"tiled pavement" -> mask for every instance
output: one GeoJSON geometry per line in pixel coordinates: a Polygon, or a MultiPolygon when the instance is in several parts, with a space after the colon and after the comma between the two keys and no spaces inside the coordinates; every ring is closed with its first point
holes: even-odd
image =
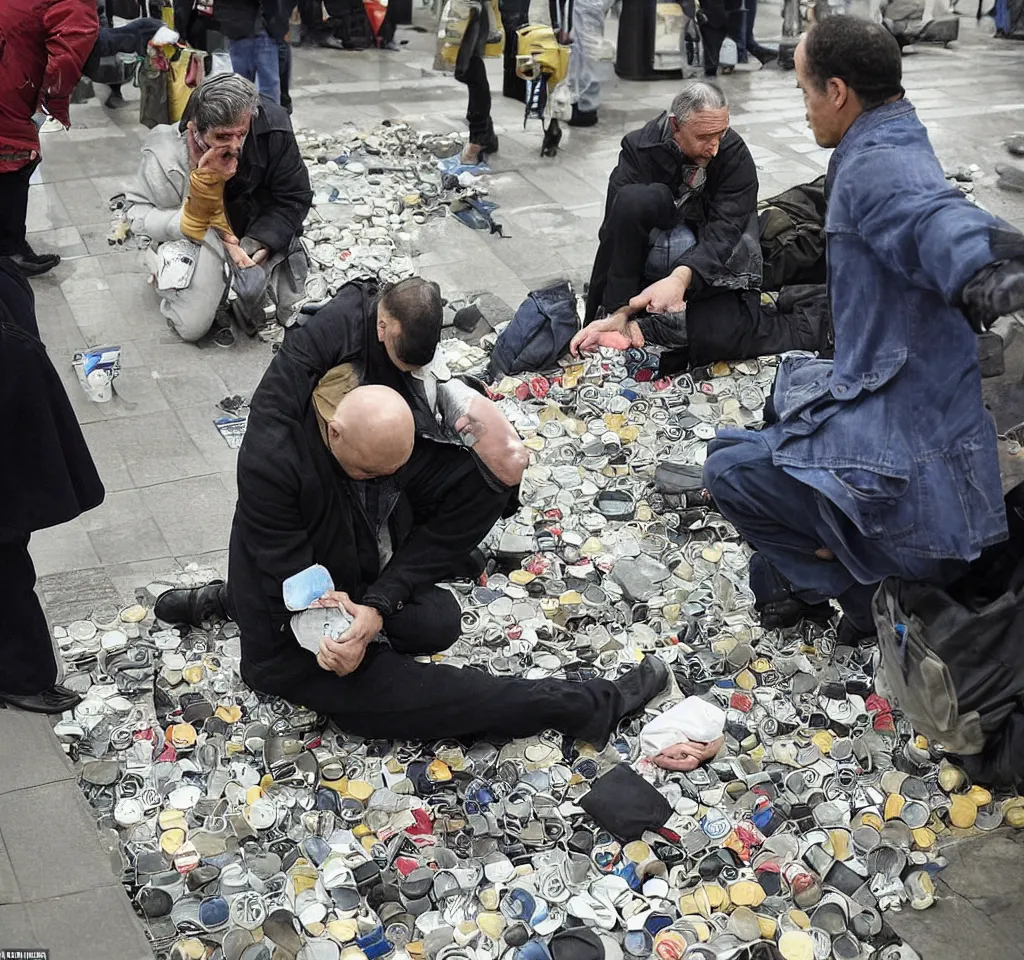
{"type": "MultiPolygon", "coordinates": [[[[65,623],[105,602],[131,599],[137,587],[192,562],[223,571],[234,496],[234,455],[214,429],[215,402],[228,394],[252,392],[270,358],[270,347],[255,340],[228,350],[181,344],[160,318],[140,254],[110,249],[108,197],[123,190],[135,169],[143,134],[131,109],[112,114],[94,101],[73,108],[73,131],[45,136],[44,159],[31,192],[29,229],[36,248],[61,252],[65,263],[34,283],[41,334],[66,385],[107,488],[105,504],[74,522],[32,537],[42,594],[53,622],[65,623]],[[123,345],[123,368],[114,402],[101,406],[86,401],[70,367],[70,357],[78,348],[113,343],[123,345]]],[[[502,140],[489,186],[508,239],[476,233],[452,220],[431,224],[420,236],[419,268],[449,295],[488,292],[513,307],[535,286],[561,276],[585,280],[594,251],[607,175],[615,161],[620,137],[667,106],[675,85],[615,81],[609,63],[600,126],[566,133],[557,159],[541,159],[539,125],[523,130],[521,105],[501,98],[499,65],[493,62],[494,116],[502,140]]],[[[90,818],[44,720],[0,710],[0,948],[49,946],[54,960],[144,956],[138,928],[91,834],[90,818]]],[[[994,190],[992,166],[1004,156],[999,141],[1024,127],[1024,45],[995,42],[964,19],[963,38],[954,49],[925,48],[905,58],[905,82],[944,163],[980,166],[977,195],[987,206],[1017,223],[1024,223],[1024,201],[994,190]]],[[[432,73],[431,35],[404,28],[398,36],[410,42],[400,53],[298,51],[294,92],[296,126],[330,132],[347,122],[369,126],[389,116],[431,130],[464,129],[465,89],[448,77],[432,73]]],[[[896,921],[926,957],[986,955],[1024,960],[1019,905],[1024,877],[1020,846],[1010,837],[994,836],[951,851],[938,908],[896,921]]],[[[822,173],[828,157],[810,138],[793,74],[767,70],[726,77],[734,125],[747,139],[758,165],[763,197],[822,173]]],[[[1020,377],[1024,350],[1014,349],[1015,367],[1003,390],[1020,377]]],[[[762,5],[761,24],[766,35],[777,21],[762,5]]]]}

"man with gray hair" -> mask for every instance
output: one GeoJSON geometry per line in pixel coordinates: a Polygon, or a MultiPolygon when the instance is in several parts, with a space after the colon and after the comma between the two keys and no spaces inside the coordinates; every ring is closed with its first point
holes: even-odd
{"type": "Polygon", "coordinates": [[[271,315],[284,325],[291,321],[303,296],[308,262],[298,237],[313,199],[309,179],[285,109],[258,93],[252,82],[234,74],[217,74],[206,79],[193,93],[179,123],[155,127],[144,142],[142,162],[135,186],[125,193],[133,235],[148,241],[161,311],[184,341],[198,341],[218,322],[214,338],[219,345],[230,346],[235,340],[226,308],[230,291],[233,315],[247,332],[254,333],[271,315]]]}
{"type": "Polygon", "coordinates": [[[588,294],[585,329],[571,342],[573,354],[600,346],[661,345],[674,350],[674,357],[662,360],[663,374],[690,365],[746,358],[794,349],[819,350],[821,331],[772,312],[761,312],[759,291],[762,267],[757,212],[758,180],[754,162],[743,139],[729,125],[728,101],[720,88],[706,79],[687,82],[668,111],[623,138],[618,164],[610,176],[605,213],[588,294]]]}

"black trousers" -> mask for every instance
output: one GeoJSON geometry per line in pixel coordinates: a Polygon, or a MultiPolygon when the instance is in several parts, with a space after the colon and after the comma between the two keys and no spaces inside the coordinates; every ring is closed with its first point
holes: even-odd
{"type": "Polygon", "coordinates": [[[57,665],[47,623],[35,590],[36,574],[28,549],[29,535],[0,531],[0,648],[5,664],[0,674],[0,688],[7,694],[34,695],[52,686],[57,680],[57,665]]]}
{"type": "Polygon", "coordinates": [[[588,324],[594,320],[600,307],[609,315],[625,305],[645,287],[645,266],[650,250],[649,236],[653,229],[669,230],[675,223],[676,213],[672,192],[666,184],[627,184],[619,188],[602,225],[588,292],[585,318],[588,324]]]}
{"type": "Polygon", "coordinates": [[[601,741],[612,732],[623,711],[623,698],[613,683],[604,679],[581,683],[554,679],[538,680],[492,676],[476,668],[421,662],[413,658],[440,652],[453,644],[460,633],[460,608],[453,596],[441,588],[432,586],[416,592],[412,601],[384,621],[389,644],[372,643],[357,671],[342,678],[315,665],[288,692],[274,691],[293,701],[329,715],[343,731],[370,738],[437,739],[486,735],[503,738],[529,736],[550,728],[581,739],[601,741]]]}
{"type": "Polygon", "coordinates": [[[292,56],[291,45],[284,39],[276,40],[278,52],[278,60],[280,84],[280,103],[287,111],[291,113],[291,100],[289,90],[292,71],[292,56]]]}
{"type": "MultiPolygon", "coordinates": [[[[781,313],[772,308],[761,309],[759,292],[704,286],[687,294],[685,330],[673,330],[657,318],[641,318],[641,329],[649,343],[673,348],[663,356],[661,371],[664,375],[722,360],[738,360],[793,350],[819,350],[823,344],[822,324],[802,313],[781,313]]],[[[650,249],[649,236],[652,229],[669,229],[675,224],[676,210],[671,190],[666,184],[628,184],[619,189],[603,225],[588,294],[586,323],[593,321],[600,306],[610,315],[646,287],[645,268],[650,249]]]]}
{"type": "Polygon", "coordinates": [[[491,94],[484,59],[475,55],[470,57],[466,69],[455,73],[455,78],[468,87],[468,99],[466,119],[469,126],[469,141],[476,144],[483,144],[493,136],[493,125],[491,117],[491,94]]]}
{"type": "Polygon", "coordinates": [[[14,171],[0,174],[0,256],[10,256],[27,253],[26,234],[27,209],[29,194],[29,181],[39,161],[33,161],[14,171]]]}

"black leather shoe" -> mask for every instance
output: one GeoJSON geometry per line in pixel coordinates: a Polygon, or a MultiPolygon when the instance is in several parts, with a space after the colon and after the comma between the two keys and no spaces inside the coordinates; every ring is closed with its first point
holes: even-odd
{"type": "Polygon", "coordinates": [[[173,589],[162,594],[157,600],[154,606],[154,617],[166,623],[173,624],[182,623],[197,627],[206,622],[217,619],[224,620],[229,619],[224,603],[225,582],[221,580],[217,580],[201,587],[173,589]]]}
{"type": "Polygon", "coordinates": [[[856,647],[871,645],[877,642],[877,635],[874,630],[864,631],[856,627],[845,614],[839,621],[837,628],[837,645],[856,647]]]}
{"type": "Polygon", "coordinates": [[[77,706],[83,698],[68,689],[55,685],[37,694],[31,695],[8,694],[0,692],[0,702],[30,712],[46,714],[60,714],[77,706]]]}
{"type": "Polygon", "coordinates": [[[567,122],[569,126],[576,127],[589,127],[598,124],[598,114],[597,110],[580,110],[576,104],[573,104],[571,117],[567,122]]]}
{"type": "Polygon", "coordinates": [[[792,596],[780,601],[769,603],[755,609],[759,612],[761,625],[765,630],[782,629],[792,627],[805,620],[824,625],[830,622],[835,613],[834,608],[828,603],[810,604],[792,596]]]}
{"type": "Polygon", "coordinates": [[[9,257],[25,277],[35,277],[46,273],[61,262],[60,256],[55,254],[38,255],[16,254],[9,257]]]}

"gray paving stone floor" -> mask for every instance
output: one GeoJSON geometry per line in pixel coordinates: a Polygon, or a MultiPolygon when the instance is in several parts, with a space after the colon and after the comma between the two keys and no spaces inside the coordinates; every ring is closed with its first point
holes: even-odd
{"type": "MultiPolygon", "coordinates": [[[[132,107],[113,113],[94,100],[74,107],[71,132],[47,134],[29,205],[30,241],[40,250],[60,252],[65,261],[49,275],[34,281],[41,334],[68,391],[108,491],[104,505],[75,521],[32,536],[40,592],[52,621],[63,624],[107,602],[133,599],[136,588],[192,563],[225,573],[228,532],[235,498],[234,455],[214,429],[215,403],[227,394],[251,394],[271,357],[269,345],[247,339],[231,350],[182,344],[161,318],[141,255],[108,247],[109,197],[121,191],[136,169],[143,130],[132,107]],[[85,400],[69,363],[76,349],[112,343],[124,346],[117,398],[103,406],[85,400]]],[[[501,98],[500,64],[490,63],[494,119],[502,143],[488,185],[509,238],[485,236],[451,220],[431,224],[419,238],[418,268],[450,296],[487,293],[511,309],[537,285],[564,276],[582,284],[590,272],[606,182],[623,135],[665,108],[675,91],[673,82],[619,82],[608,63],[600,125],[586,130],[567,130],[557,159],[541,159],[538,123],[523,129],[521,104],[501,98]]],[[[49,947],[52,960],[136,960],[149,954],[142,933],[95,837],[91,817],[45,719],[0,709],[0,949],[49,947]]],[[[905,82],[944,164],[978,165],[977,196],[988,208],[1024,226],[1024,197],[1000,193],[994,186],[993,164],[1006,158],[1000,141],[1024,128],[1024,45],[992,40],[990,23],[963,19],[961,40],[950,48],[922,48],[904,58],[905,82]]],[[[295,51],[295,127],[332,131],[348,121],[371,127],[386,118],[407,120],[422,130],[464,130],[465,88],[432,70],[432,34],[401,28],[402,52],[295,51]]],[[[925,957],[1023,958],[1024,858],[1019,836],[1000,833],[951,848],[937,907],[893,921],[925,957]]],[[[724,77],[735,127],[748,141],[758,166],[762,197],[821,174],[829,157],[810,138],[794,74],[768,69],[724,77]]],[[[1005,381],[986,385],[1003,397],[1002,426],[1024,419],[1018,384],[1024,359],[1020,337],[1005,381]]],[[[777,12],[762,3],[759,33],[777,33],[777,12]]]]}

